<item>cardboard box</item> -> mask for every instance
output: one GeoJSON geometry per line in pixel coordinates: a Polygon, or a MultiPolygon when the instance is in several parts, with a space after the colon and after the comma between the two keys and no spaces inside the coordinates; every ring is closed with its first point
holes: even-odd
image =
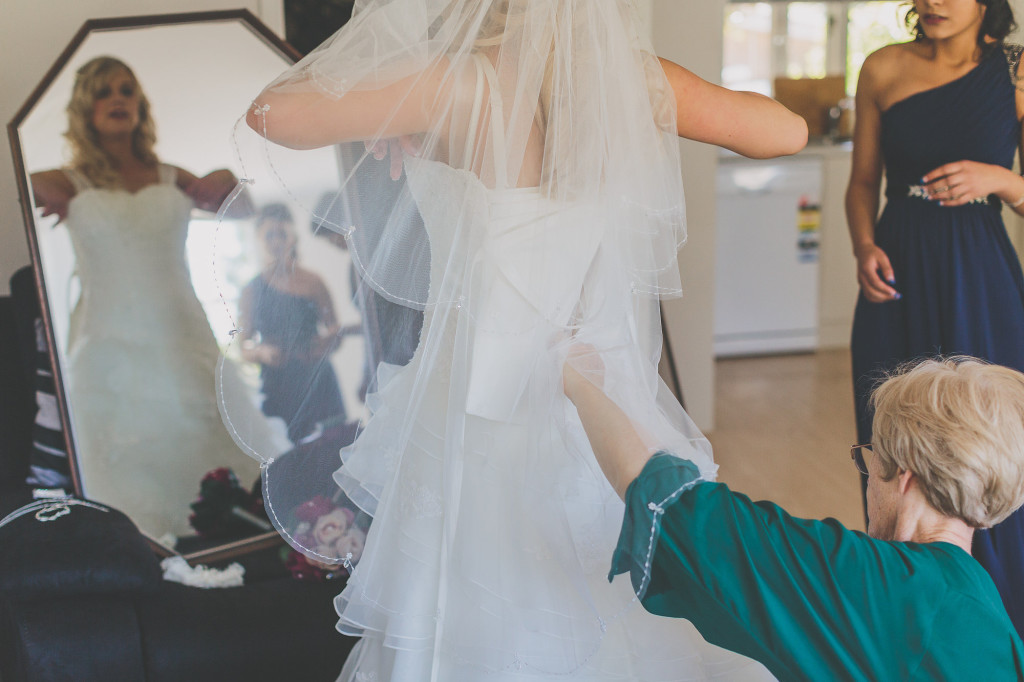
{"type": "MultiPolygon", "coordinates": [[[[821,79],[800,79],[776,78],[774,85],[775,98],[788,108],[804,118],[807,122],[809,135],[813,137],[820,137],[828,134],[828,111],[846,97],[844,76],[829,76],[821,79]]],[[[839,130],[840,135],[849,134],[853,131],[839,130]]]]}

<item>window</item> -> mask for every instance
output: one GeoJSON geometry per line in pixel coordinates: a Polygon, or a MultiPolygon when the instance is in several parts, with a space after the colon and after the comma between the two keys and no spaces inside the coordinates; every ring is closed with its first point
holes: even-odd
{"type": "Polygon", "coordinates": [[[733,89],[750,90],[771,96],[775,77],[798,78],[822,78],[829,75],[845,75],[847,94],[854,94],[861,65],[868,54],[887,44],[911,39],[904,20],[909,4],[901,0],[885,0],[812,2],[800,0],[786,2],[729,2],[726,7],[724,25],[723,84],[733,89]]]}
{"type": "Polygon", "coordinates": [[[785,76],[789,78],[824,78],[827,74],[827,51],[829,27],[829,15],[826,3],[818,2],[795,2],[788,6],[786,12],[786,51],[785,76]]]}
{"type": "Polygon", "coordinates": [[[888,44],[908,41],[912,37],[904,22],[908,7],[905,2],[853,2],[848,9],[848,21],[846,59],[847,92],[852,95],[856,91],[857,78],[864,60],[871,53],[888,44]]]}
{"type": "Polygon", "coordinates": [[[733,89],[754,91],[767,95],[771,94],[773,75],[772,61],[773,45],[773,7],[767,3],[738,3],[727,6],[724,33],[723,71],[722,76],[723,84],[733,89]]]}

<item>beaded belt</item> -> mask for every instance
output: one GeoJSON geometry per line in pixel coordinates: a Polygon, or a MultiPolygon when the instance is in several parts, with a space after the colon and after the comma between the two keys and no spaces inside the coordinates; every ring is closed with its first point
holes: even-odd
{"type": "MultiPolygon", "coordinates": [[[[926,200],[930,200],[927,188],[923,185],[908,185],[905,196],[907,197],[918,198],[926,200]]],[[[966,205],[974,204],[989,205],[992,203],[986,195],[969,200],[966,205]]],[[[894,196],[899,196],[899,193],[893,193],[894,196]]]]}

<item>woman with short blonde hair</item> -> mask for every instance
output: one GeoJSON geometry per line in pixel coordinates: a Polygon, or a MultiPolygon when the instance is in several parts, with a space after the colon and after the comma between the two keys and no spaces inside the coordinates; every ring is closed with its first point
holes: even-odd
{"type": "Polygon", "coordinates": [[[910,366],[878,387],[871,397],[875,413],[873,450],[879,462],[882,480],[890,480],[901,471],[913,471],[921,481],[921,488],[929,504],[943,514],[960,519],[973,528],[989,528],[1003,520],[1024,503],[1024,415],[1019,411],[1024,402],[1024,376],[1020,372],[961,356],[910,366]]]}
{"type": "Polygon", "coordinates": [[[633,422],[605,393],[600,353],[579,345],[570,354],[563,373],[565,392],[575,405],[603,472],[627,505],[610,575],[627,573],[645,608],[658,615],[689,619],[709,642],[759,660],[781,680],[1022,679],[1024,648],[991,577],[970,553],[976,529],[997,523],[1024,504],[1024,373],[966,358],[927,361],[900,369],[875,390],[874,444],[854,446],[850,452],[858,469],[867,476],[868,534],[847,530],[838,521],[797,519],[770,501],[755,502],[707,479],[693,462],[649,449],[633,422]]]}

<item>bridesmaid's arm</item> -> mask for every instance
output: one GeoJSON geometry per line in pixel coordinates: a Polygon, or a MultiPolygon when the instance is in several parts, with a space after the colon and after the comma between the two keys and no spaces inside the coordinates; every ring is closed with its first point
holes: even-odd
{"type": "MultiPolygon", "coordinates": [[[[1018,166],[1024,174],[1024,85],[1022,85],[1021,63],[1018,63],[1017,69],[1015,97],[1016,109],[1018,120],[1021,124],[1021,139],[1018,144],[1018,166]]],[[[1019,203],[1015,200],[1009,202],[1014,211],[1019,215],[1024,216],[1024,202],[1019,203]]]]}
{"type": "MultiPolygon", "coordinates": [[[[960,206],[968,203],[975,198],[988,196],[993,194],[1018,214],[1024,216],[1024,178],[1012,171],[1001,166],[963,160],[941,166],[928,173],[924,178],[926,184],[935,189],[930,191],[930,196],[944,206],[960,206]]],[[[1016,110],[1018,121],[1024,120],[1024,93],[1021,89],[1020,63],[1017,68],[1016,110]]],[[[1018,142],[1018,154],[1024,164],[1024,131],[1022,131],[1021,138],[1018,142]]]]}
{"type": "Polygon", "coordinates": [[[878,215],[883,162],[881,147],[881,109],[879,105],[879,61],[885,57],[876,51],[865,61],[859,78],[856,96],[856,116],[854,133],[852,166],[845,202],[847,219],[854,253],[857,260],[857,278],[862,292],[869,301],[879,303],[893,300],[898,297],[897,290],[887,282],[894,282],[894,274],[887,255],[874,241],[875,222],[878,215]]]}
{"type": "Polygon", "coordinates": [[[965,205],[978,198],[994,195],[1020,215],[1024,215],[1024,179],[1011,170],[998,165],[962,160],[938,167],[925,175],[923,181],[929,188],[929,198],[946,207],[952,207],[965,205]]]}
{"type": "Polygon", "coordinates": [[[239,304],[239,322],[238,326],[241,355],[244,360],[257,363],[261,361],[257,351],[252,328],[254,301],[253,283],[251,282],[242,289],[239,304]]]}
{"type": "Polygon", "coordinates": [[[316,302],[319,317],[320,333],[314,343],[313,356],[309,359],[319,359],[324,355],[332,352],[339,347],[343,337],[339,323],[336,316],[332,298],[326,285],[320,277],[311,273],[313,280],[312,285],[314,302],[316,302]]]}

